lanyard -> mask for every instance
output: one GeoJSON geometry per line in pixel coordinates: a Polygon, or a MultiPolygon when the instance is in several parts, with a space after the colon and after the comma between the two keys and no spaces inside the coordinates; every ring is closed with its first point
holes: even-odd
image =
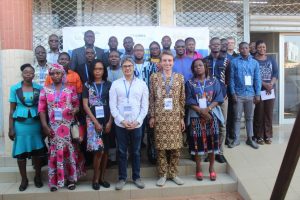
{"type": "Polygon", "coordinates": [[[125,81],[125,79],[124,81],[123,79],[125,88],[127,101],[129,104],[129,99],[130,91],[132,84],[132,83],[134,79],[134,76],[130,83],[129,89],[127,91],[127,87],[125,81]]]}
{"type": "Polygon", "coordinates": [[[96,96],[101,100],[103,86],[102,82],[100,85],[101,85],[100,90],[100,94],[98,88],[95,82],[94,81],[94,85],[96,92],[96,96]]]}
{"type": "Polygon", "coordinates": [[[248,67],[247,66],[248,64],[246,60],[242,59],[242,70],[243,68],[244,75],[248,75],[247,69],[248,67]]]}
{"type": "Polygon", "coordinates": [[[215,73],[214,67],[215,69],[216,61],[218,60],[214,59],[213,60],[213,78],[215,73]]]}
{"type": "Polygon", "coordinates": [[[89,80],[89,76],[87,64],[85,64],[85,71],[87,79],[88,80],[89,80]]]}
{"type": "Polygon", "coordinates": [[[205,78],[204,82],[203,86],[202,86],[200,81],[197,81],[197,85],[200,89],[200,93],[202,97],[203,96],[205,87],[206,85],[206,80],[205,78]]]}
{"type": "Polygon", "coordinates": [[[163,77],[163,81],[165,82],[166,88],[166,93],[168,97],[170,92],[170,91],[172,87],[174,75],[174,73],[172,73],[171,78],[171,79],[168,85],[167,85],[166,81],[166,77],[164,73],[165,72],[162,73],[163,77]]]}
{"type": "Polygon", "coordinates": [[[60,90],[58,97],[56,93],[56,89],[53,83],[52,85],[54,92],[55,103],[57,104],[59,102],[64,86],[64,85],[63,83],[61,87],[60,90]]]}
{"type": "Polygon", "coordinates": [[[40,66],[39,75],[40,82],[43,82],[45,78],[46,66],[42,67],[44,66],[40,66]]]}

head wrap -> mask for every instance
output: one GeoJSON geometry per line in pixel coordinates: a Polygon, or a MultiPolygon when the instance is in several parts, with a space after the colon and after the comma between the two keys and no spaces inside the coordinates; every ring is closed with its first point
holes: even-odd
{"type": "Polygon", "coordinates": [[[51,64],[49,70],[49,74],[54,70],[55,70],[59,71],[63,73],[62,82],[65,83],[66,81],[66,75],[65,70],[63,66],[59,64],[51,64]]]}

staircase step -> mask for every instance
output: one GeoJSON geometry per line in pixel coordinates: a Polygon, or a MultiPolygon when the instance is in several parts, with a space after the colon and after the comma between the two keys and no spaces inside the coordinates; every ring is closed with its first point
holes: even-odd
{"type": "Polygon", "coordinates": [[[34,188],[33,182],[29,182],[29,186],[27,190],[23,192],[19,192],[18,189],[20,183],[0,183],[0,199],[11,199],[19,200],[36,199],[34,200],[42,199],[44,200],[53,199],[57,200],[64,199],[80,200],[87,199],[91,200],[96,199],[106,200],[129,199],[137,199],[171,197],[187,196],[211,193],[228,192],[237,191],[237,182],[226,173],[217,173],[217,181],[210,181],[208,176],[205,176],[203,181],[197,181],[193,175],[187,176],[180,176],[186,183],[180,187],[171,181],[167,181],[165,187],[156,187],[156,178],[142,178],[147,188],[143,189],[139,189],[135,187],[133,183],[127,183],[122,191],[115,191],[115,184],[113,181],[110,188],[102,188],[98,191],[94,191],[91,187],[91,182],[79,182],[76,189],[74,191],[70,191],[66,188],[60,189],[56,192],[50,192],[45,181],[44,188],[34,188]]]}
{"type": "MultiPolygon", "coordinates": [[[[19,172],[18,167],[0,167],[0,183],[12,183],[19,182],[21,179],[19,172]]],[[[178,167],[179,175],[182,176],[195,175],[195,162],[187,159],[181,159],[178,167]]],[[[146,178],[157,177],[157,170],[155,165],[147,164],[142,162],[141,171],[141,177],[146,178]]],[[[114,166],[106,170],[106,180],[114,182],[113,181],[117,180],[118,170],[117,166],[114,166]]],[[[226,164],[215,163],[215,171],[218,173],[226,173],[226,164]]],[[[93,174],[93,169],[87,169],[87,175],[79,180],[86,181],[92,180],[93,174]]],[[[34,174],[34,170],[31,166],[27,166],[27,175],[29,180],[33,180],[34,174]]],[[[208,170],[209,164],[204,162],[202,164],[203,173],[208,175],[208,170]]],[[[44,180],[47,180],[47,167],[45,166],[42,170],[44,180]]],[[[127,172],[129,177],[131,177],[131,169],[129,164],[127,172]]]]}

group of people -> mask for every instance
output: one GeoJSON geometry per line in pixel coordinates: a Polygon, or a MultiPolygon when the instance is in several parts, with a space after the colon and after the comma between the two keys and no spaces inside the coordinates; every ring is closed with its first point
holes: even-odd
{"type": "Polygon", "coordinates": [[[254,49],[250,51],[249,44],[245,42],[239,43],[239,55],[234,51],[235,39],[231,37],[222,39],[215,37],[209,41],[210,54],[204,57],[195,50],[196,41],[192,37],[175,41],[175,56],[170,49],[172,42],[170,36],[164,36],[161,41],[162,47],[155,40],[149,45],[150,59],[144,59],[145,50],[142,44],[134,44],[133,37],[125,37],[123,41],[125,52],[118,51],[118,39],[112,35],[108,42],[109,50],[105,52],[94,45],[96,35],[90,30],[84,33],[84,46],[73,50],[71,56],[65,52],[60,52],[58,47],[59,41],[57,35],[49,35],[49,52],[42,46],[35,47],[36,66],[25,64],[21,66],[22,81],[12,86],[10,92],[9,138],[14,141],[13,155],[17,160],[22,179],[19,190],[24,191],[28,186],[26,171],[26,159],[32,157],[35,170],[34,185],[39,188],[43,186],[41,175],[41,158],[48,153],[48,185],[51,192],[65,186],[71,190],[75,189],[78,178],[85,174],[85,163],[92,163],[94,171],[92,186],[93,190],[99,190],[100,186],[111,187],[105,179],[105,171],[109,157],[113,159],[118,159],[119,179],[116,185],[116,190],[122,190],[128,178],[127,174],[128,150],[132,161],[132,181],[140,189],[146,187],[140,176],[140,166],[141,148],[144,144],[144,134],[153,139],[148,141],[148,148],[152,149],[152,158],[157,164],[158,175],[157,186],[164,186],[168,178],[178,185],[185,184],[179,176],[177,168],[185,132],[189,146],[189,151],[196,163],[196,178],[203,181],[203,174],[201,166],[202,157],[208,154],[206,159],[209,163],[209,177],[213,182],[217,177],[214,167],[215,160],[221,163],[226,162],[223,152],[225,143],[230,149],[240,144],[240,124],[243,111],[245,116],[247,136],[246,144],[257,149],[259,144],[272,144],[272,114],[275,98],[261,98],[261,90],[267,95],[273,94],[278,76],[278,66],[272,57],[266,55],[266,44],[262,41],[257,41],[254,49]],[[72,129],[76,123],[80,123],[80,138],[72,138],[72,129]]]}

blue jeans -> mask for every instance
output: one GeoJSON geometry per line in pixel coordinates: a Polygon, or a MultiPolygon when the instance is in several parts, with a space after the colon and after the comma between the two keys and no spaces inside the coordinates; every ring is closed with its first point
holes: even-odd
{"type": "Polygon", "coordinates": [[[240,140],[240,124],[243,111],[244,113],[246,124],[246,130],[248,138],[252,138],[253,134],[253,117],[254,107],[253,98],[255,97],[249,96],[245,97],[239,96],[237,96],[237,102],[233,104],[234,116],[234,127],[235,141],[239,142],[238,141],[240,140]]]}
{"type": "Polygon", "coordinates": [[[119,180],[126,180],[127,178],[127,152],[129,144],[130,144],[131,155],[132,161],[132,177],[133,181],[134,181],[140,178],[140,151],[142,135],[142,127],[134,129],[135,130],[128,130],[124,128],[117,126],[116,127],[116,135],[118,147],[119,161],[119,180]]]}

